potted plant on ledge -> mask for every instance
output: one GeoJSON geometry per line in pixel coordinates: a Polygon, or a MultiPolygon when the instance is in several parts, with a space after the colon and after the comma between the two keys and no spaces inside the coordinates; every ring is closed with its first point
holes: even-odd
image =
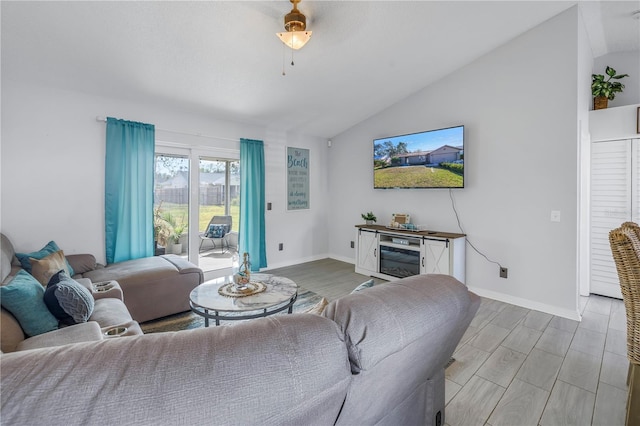
{"type": "Polygon", "coordinates": [[[602,109],[606,109],[608,105],[608,100],[612,100],[615,98],[615,94],[622,92],[625,86],[621,83],[617,81],[610,81],[613,80],[618,80],[628,76],[628,74],[617,75],[616,70],[608,66],[607,65],[605,72],[606,76],[601,74],[592,74],[592,94],[594,98],[594,110],[602,109]]]}
{"type": "Polygon", "coordinates": [[[366,221],[364,222],[368,225],[371,225],[377,221],[377,219],[373,212],[366,212],[368,213],[361,214],[361,217],[366,221]]]}
{"type": "Polygon", "coordinates": [[[184,221],[184,217],[180,221],[173,215],[169,212],[164,212],[162,215],[163,220],[168,224],[169,230],[169,241],[172,245],[170,248],[170,252],[174,254],[182,254],[182,244],[180,240],[187,226],[187,222],[184,221]]]}
{"type": "Polygon", "coordinates": [[[165,254],[165,250],[171,234],[171,230],[170,225],[163,217],[163,213],[161,209],[162,203],[161,203],[156,207],[155,207],[153,212],[154,228],[154,255],[158,255],[165,254]]]}

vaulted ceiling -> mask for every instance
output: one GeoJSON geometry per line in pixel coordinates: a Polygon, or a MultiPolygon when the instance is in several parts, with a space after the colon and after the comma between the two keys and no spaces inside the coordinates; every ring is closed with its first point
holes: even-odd
{"type": "MultiPolygon", "coordinates": [[[[302,0],[298,8],[306,15],[313,38],[304,48],[292,54],[274,34],[283,28],[283,16],[292,9],[289,0],[274,1],[72,2],[63,1],[31,2],[1,1],[2,84],[18,80],[135,101],[161,103],[210,116],[330,138],[461,67],[577,3],[565,1],[333,1],[302,0]]],[[[603,2],[581,4],[595,57],[616,50],[639,50],[639,21],[631,18],[632,11],[640,9],[640,1],[603,2]]]]}

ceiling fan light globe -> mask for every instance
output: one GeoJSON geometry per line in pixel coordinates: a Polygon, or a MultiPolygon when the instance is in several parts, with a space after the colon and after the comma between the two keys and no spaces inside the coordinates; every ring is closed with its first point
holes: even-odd
{"type": "Polygon", "coordinates": [[[297,50],[301,48],[311,39],[312,31],[289,31],[287,32],[281,32],[276,34],[284,44],[288,47],[292,49],[297,50]]]}

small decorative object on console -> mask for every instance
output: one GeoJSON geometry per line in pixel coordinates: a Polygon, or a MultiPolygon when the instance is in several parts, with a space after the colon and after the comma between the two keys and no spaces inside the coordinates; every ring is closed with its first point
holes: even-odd
{"type": "Polygon", "coordinates": [[[373,212],[366,212],[368,213],[361,214],[361,216],[365,221],[367,225],[370,225],[377,221],[377,219],[373,212]]]}
{"type": "Polygon", "coordinates": [[[390,228],[403,229],[410,229],[405,226],[410,223],[410,215],[408,214],[392,214],[392,217],[391,222],[389,226],[390,228]]]}

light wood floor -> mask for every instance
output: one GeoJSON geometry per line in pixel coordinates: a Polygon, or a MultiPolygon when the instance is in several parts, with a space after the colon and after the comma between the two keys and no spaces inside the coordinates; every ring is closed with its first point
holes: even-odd
{"type": "MultiPolygon", "coordinates": [[[[626,382],[628,363],[626,356],[626,317],[622,301],[598,296],[581,299],[583,319],[578,322],[484,298],[480,308],[454,354],[455,361],[446,371],[446,424],[452,426],[465,425],[535,425],[624,425],[625,408],[627,391],[626,382]]],[[[354,273],[354,265],[331,259],[322,260],[268,271],[291,278],[300,285],[331,300],[345,295],[369,277],[354,273]]]]}
{"type": "MultiPolygon", "coordinates": [[[[291,279],[299,285],[320,295],[331,301],[348,294],[356,287],[363,282],[371,279],[371,277],[355,273],[353,264],[327,258],[320,260],[287,267],[263,271],[286,277],[291,279]]],[[[381,283],[386,281],[374,277],[375,284],[381,283]]]]}

